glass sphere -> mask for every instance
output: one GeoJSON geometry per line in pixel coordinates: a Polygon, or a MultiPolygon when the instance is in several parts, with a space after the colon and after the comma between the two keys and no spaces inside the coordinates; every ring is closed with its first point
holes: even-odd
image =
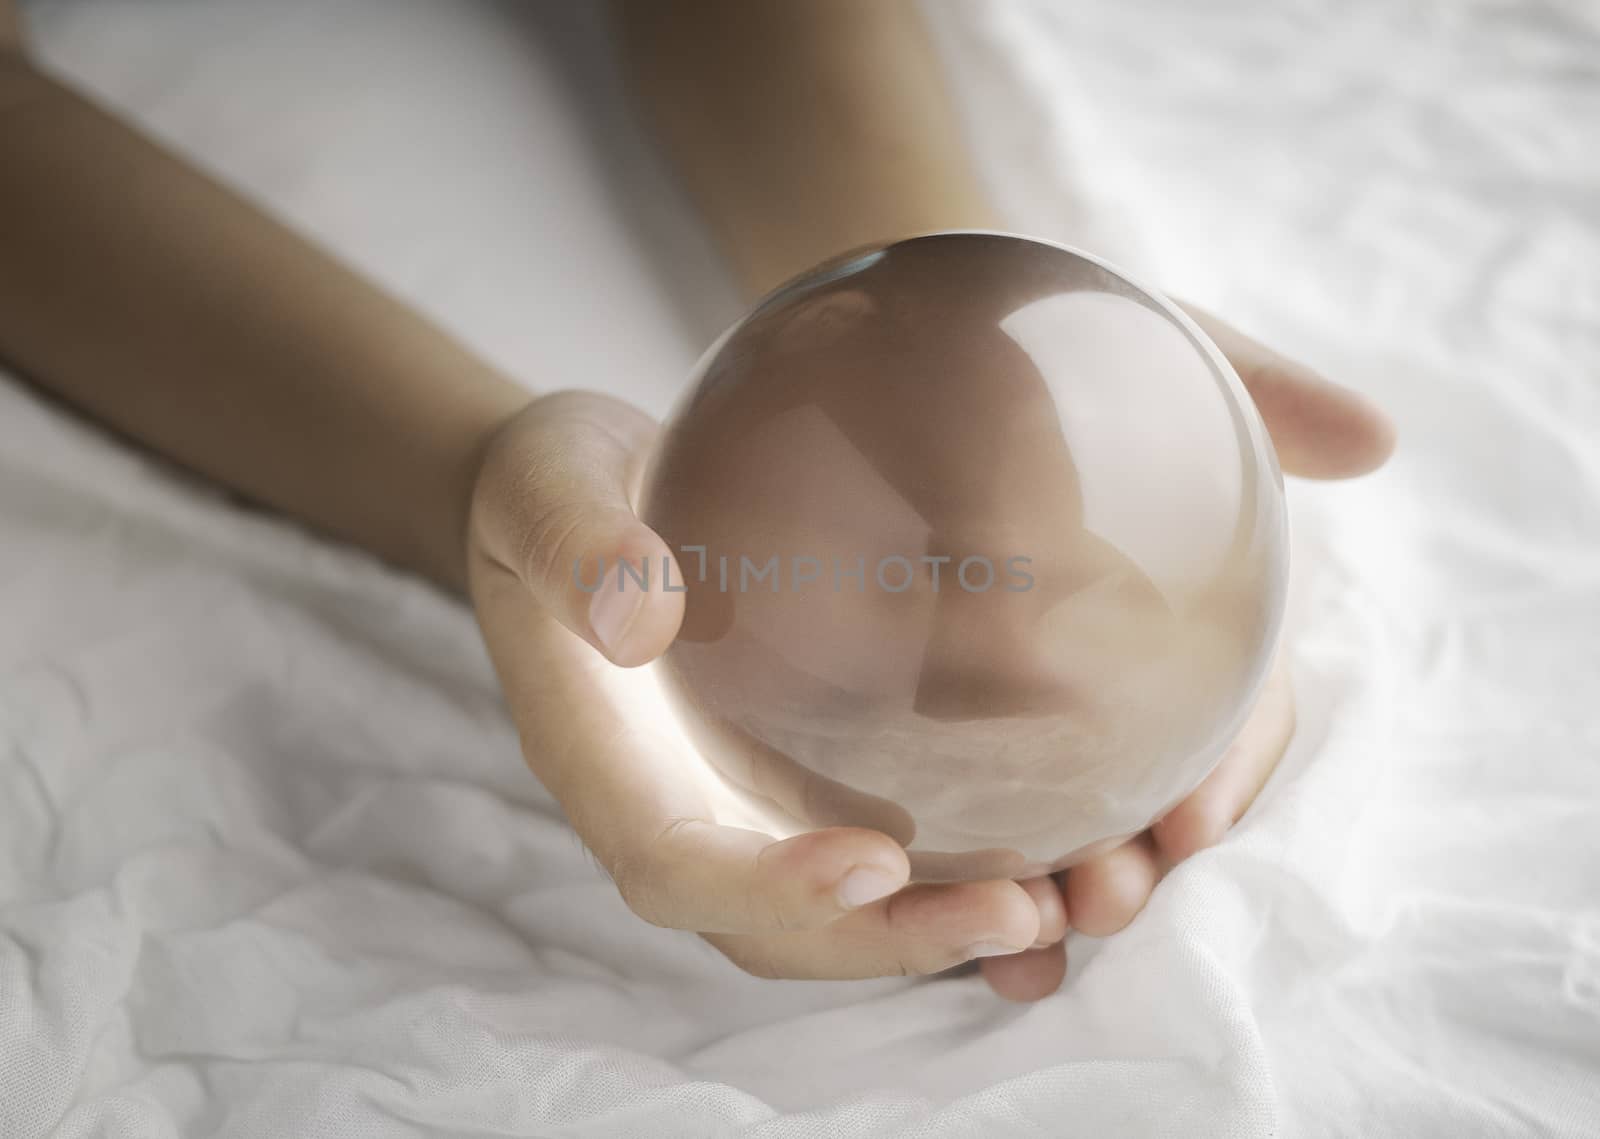
{"type": "Polygon", "coordinates": [[[641,514],[676,553],[687,610],[679,638],[657,666],[672,704],[706,764],[777,833],[851,824],[883,830],[906,846],[919,880],[1025,876],[1062,868],[1155,821],[1207,776],[1241,725],[1270,664],[1287,581],[1286,522],[1276,455],[1249,397],[1223,355],[1178,308],[1097,259],[1053,244],[996,233],[952,232],[919,237],[843,256],[776,290],[726,333],[703,358],[687,397],[667,423],[644,479],[641,514]]]}

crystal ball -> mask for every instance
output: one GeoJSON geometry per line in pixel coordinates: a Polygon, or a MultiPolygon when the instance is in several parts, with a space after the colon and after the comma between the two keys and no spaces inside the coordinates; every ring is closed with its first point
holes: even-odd
{"type": "Polygon", "coordinates": [[[1022,877],[1062,868],[1148,826],[1199,785],[1241,727],[1269,666],[1282,613],[1288,569],[1282,481],[1271,442],[1239,378],[1209,339],[1171,302],[1096,258],[1055,244],[1005,234],[951,231],[852,252],[786,284],[760,302],[709,349],[649,461],[640,493],[641,516],[674,549],[687,609],[678,639],[655,667],[681,725],[715,778],[776,835],[845,824],[877,828],[906,846],[918,880],[1022,877]]]}

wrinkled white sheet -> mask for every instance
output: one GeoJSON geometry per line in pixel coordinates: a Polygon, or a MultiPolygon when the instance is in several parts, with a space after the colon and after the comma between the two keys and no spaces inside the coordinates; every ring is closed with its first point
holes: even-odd
{"type": "MultiPolygon", "coordinates": [[[[1293,752],[1229,841],[1173,873],[1131,929],[1099,945],[1077,938],[1064,991],[1028,1009],[998,1003],[974,977],[842,985],[762,983],[739,975],[695,939],[634,921],[523,768],[466,611],[421,585],[229,502],[0,379],[0,1136],[827,1135],[1467,1136],[1600,1133],[1600,121],[1600,15],[1587,2],[1035,0],[936,7],[940,35],[997,190],[1021,226],[1096,247],[1384,399],[1400,418],[1405,446],[1389,471],[1365,484],[1295,489],[1306,603],[1296,660],[1303,721],[1293,752]]],[[[608,387],[658,411],[731,304],[709,250],[628,123],[588,13],[577,6],[328,0],[46,0],[31,11],[51,61],[432,313],[532,385],[608,387]]]]}

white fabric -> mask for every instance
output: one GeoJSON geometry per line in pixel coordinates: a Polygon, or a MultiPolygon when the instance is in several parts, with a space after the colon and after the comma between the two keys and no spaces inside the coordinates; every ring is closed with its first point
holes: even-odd
{"type": "MultiPolygon", "coordinates": [[[[742,977],[696,940],[633,920],[523,768],[467,612],[420,584],[256,514],[119,445],[8,380],[0,385],[0,1128],[3,1136],[826,1135],[1473,1136],[1600,1131],[1600,156],[1600,16],[1582,0],[1303,1],[1037,0],[938,7],[938,26],[980,150],[1017,225],[1093,246],[1381,397],[1399,416],[1405,445],[1389,471],[1367,483],[1296,489],[1295,522],[1310,578],[1298,652],[1301,731],[1278,776],[1227,843],[1178,869],[1128,931],[1099,945],[1075,938],[1065,989],[1031,1008],[996,1002],[975,977],[848,984],[769,983],[742,977]]],[[[31,6],[38,39],[54,65],[318,236],[534,385],[608,387],[659,411],[732,302],[708,248],[627,118],[588,7],[404,0],[48,1],[31,6]]]]}

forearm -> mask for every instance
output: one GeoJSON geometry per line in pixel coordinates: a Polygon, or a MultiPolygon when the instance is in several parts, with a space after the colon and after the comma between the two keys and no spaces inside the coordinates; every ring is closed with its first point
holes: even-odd
{"type": "Polygon", "coordinates": [[[926,32],[914,3],[902,0],[621,0],[615,5],[618,35],[638,94],[666,149],[751,292],[759,293],[826,257],[855,246],[941,228],[986,228],[997,224],[967,154],[926,32]]]}
{"type": "Polygon", "coordinates": [[[462,583],[462,536],[476,454],[492,428],[528,400],[525,393],[434,327],[297,236],[0,46],[0,356],[24,377],[143,444],[260,502],[453,586],[462,583]]]}

